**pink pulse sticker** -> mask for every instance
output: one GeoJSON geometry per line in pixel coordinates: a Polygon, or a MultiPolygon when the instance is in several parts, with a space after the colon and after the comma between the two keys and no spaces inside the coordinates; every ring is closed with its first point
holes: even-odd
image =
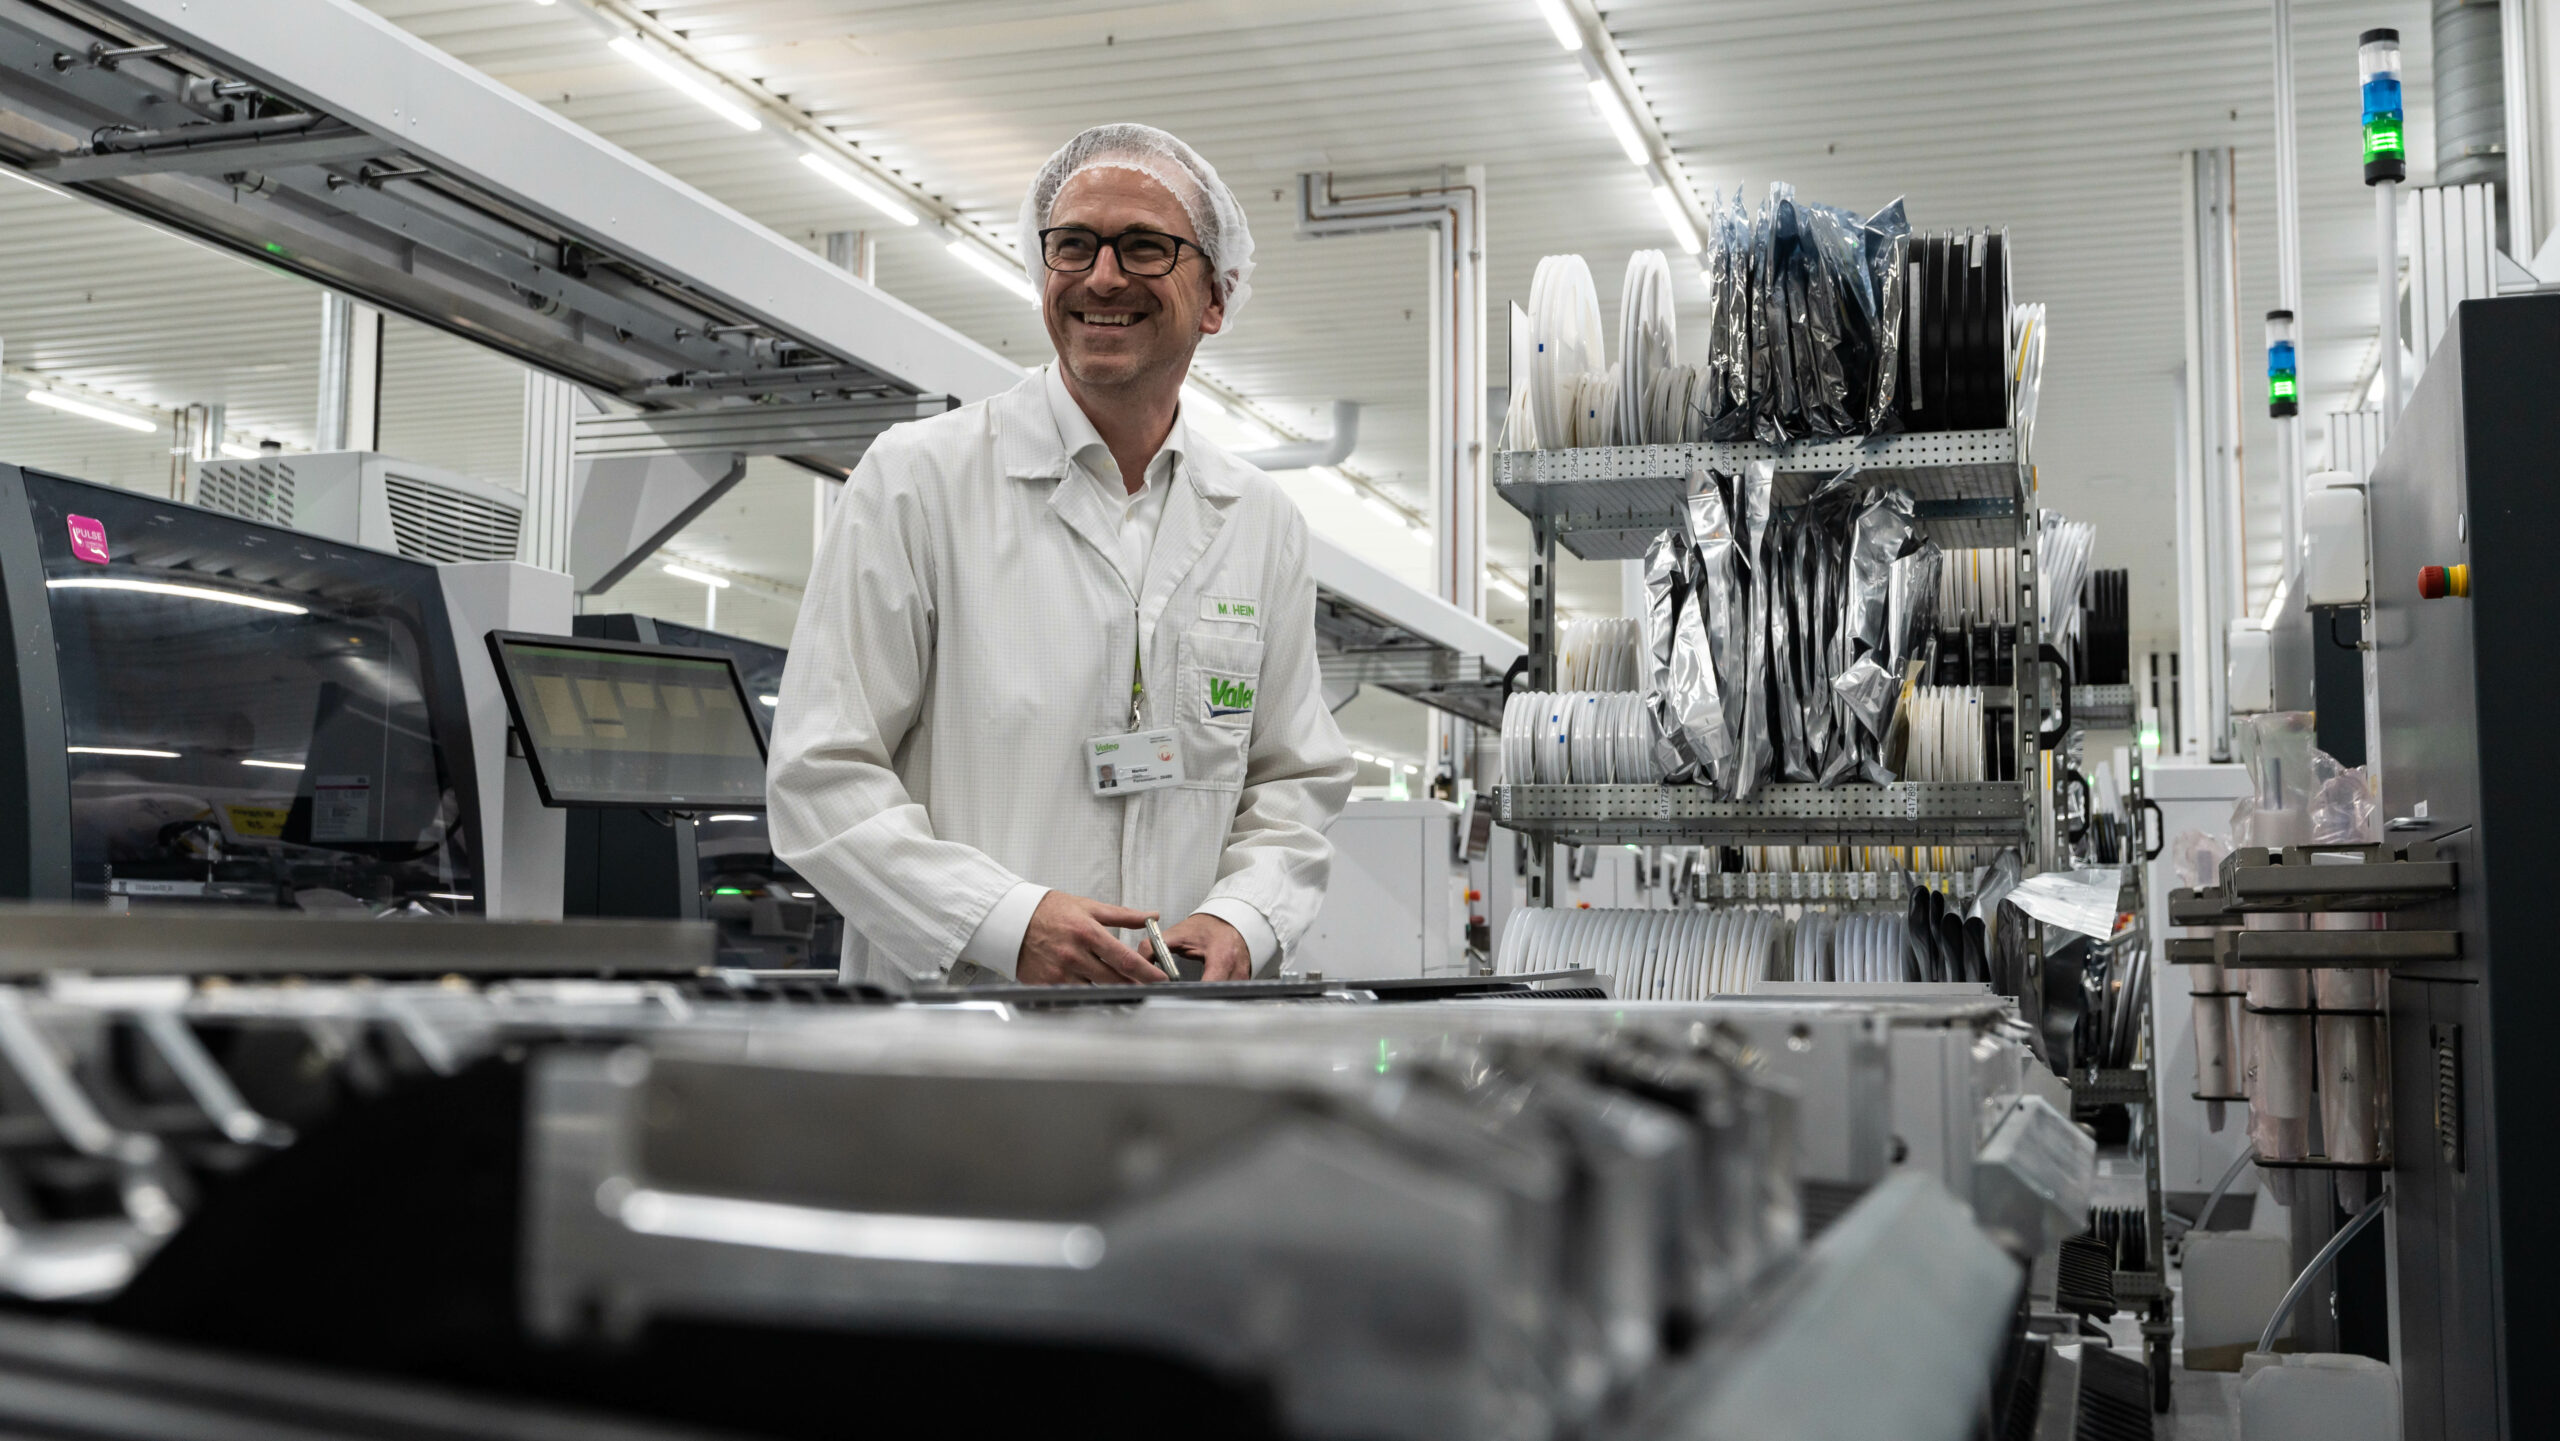
{"type": "Polygon", "coordinates": [[[72,514],[68,519],[69,538],[74,555],[81,560],[101,564],[110,563],[110,556],[103,523],[93,518],[72,514]]]}

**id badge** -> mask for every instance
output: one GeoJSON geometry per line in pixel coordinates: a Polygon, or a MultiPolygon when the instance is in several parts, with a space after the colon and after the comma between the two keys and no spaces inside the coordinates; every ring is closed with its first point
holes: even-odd
{"type": "Polygon", "coordinates": [[[1171,728],[1092,737],[1087,744],[1086,760],[1090,790],[1097,796],[1114,797],[1181,784],[1184,778],[1177,735],[1171,728]]]}

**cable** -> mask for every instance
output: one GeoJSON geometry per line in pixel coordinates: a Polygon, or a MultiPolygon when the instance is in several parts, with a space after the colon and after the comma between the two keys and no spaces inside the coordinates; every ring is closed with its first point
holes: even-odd
{"type": "Polygon", "coordinates": [[[2275,1337],[2312,1281],[2359,1232],[2379,1214],[2388,1196],[2388,1190],[2383,1190],[2329,1240],[2293,1283],[2270,1319],[2259,1341],[2257,1351],[2271,1352],[2275,1337]]]}
{"type": "MultiPolygon", "coordinates": [[[[2252,1152],[2246,1150],[2236,1156],[2221,1179],[2209,1193],[2196,1218],[2192,1220],[2178,1217],[2191,1230],[2203,1229],[2221,1199],[2229,1190],[2240,1174],[2255,1159],[2252,1152]]],[[[2175,1212],[2168,1212],[2164,1205],[2164,1214],[2175,1216],[2175,1212]]]]}

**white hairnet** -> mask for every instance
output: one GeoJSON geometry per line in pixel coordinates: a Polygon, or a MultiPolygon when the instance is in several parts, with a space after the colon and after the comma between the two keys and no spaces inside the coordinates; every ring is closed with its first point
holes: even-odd
{"type": "Polygon", "coordinates": [[[1250,291],[1249,278],[1253,271],[1253,240],[1240,204],[1209,163],[1180,139],[1159,129],[1131,122],[1095,126],[1074,137],[1048,160],[1035,177],[1023,205],[1019,241],[1033,286],[1045,286],[1045,266],[1037,233],[1050,224],[1049,215],[1057,196],[1075,175],[1092,168],[1120,168],[1146,175],[1161,183],[1183,207],[1208,261],[1214,292],[1223,300],[1226,326],[1231,327],[1250,291]]]}

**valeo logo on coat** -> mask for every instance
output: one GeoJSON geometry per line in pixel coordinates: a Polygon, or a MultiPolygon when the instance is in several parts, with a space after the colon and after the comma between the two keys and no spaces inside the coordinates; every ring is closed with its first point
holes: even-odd
{"type": "Polygon", "coordinates": [[[1255,687],[1245,681],[1212,675],[1206,677],[1205,707],[1207,718],[1214,719],[1230,716],[1251,714],[1255,695],[1255,687]]]}

